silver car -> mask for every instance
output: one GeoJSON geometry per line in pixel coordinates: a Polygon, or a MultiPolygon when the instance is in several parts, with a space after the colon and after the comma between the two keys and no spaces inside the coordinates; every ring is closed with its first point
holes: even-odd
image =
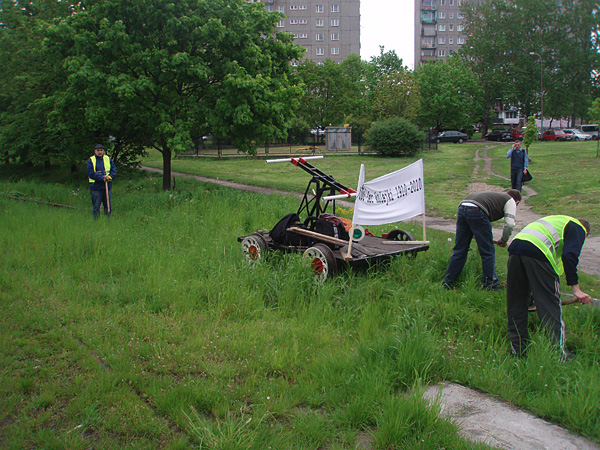
{"type": "Polygon", "coordinates": [[[572,140],[576,141],[583,140],[591,140],[592,138],[591,134],[584,133],[579,130],[575,129],[563,129],[562,131],[566,134],[568,134],[572,136],[572,140]]]}

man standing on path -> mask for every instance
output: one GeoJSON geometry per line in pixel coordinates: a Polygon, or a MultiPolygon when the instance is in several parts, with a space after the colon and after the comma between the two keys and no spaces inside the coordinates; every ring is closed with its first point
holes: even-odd
{"type": "Polygon", "coordinates": [[[108,156],[104,154],[104,146],[101,144],[96,144],[94,151],[95,154],[88,159],[86,164],[89,180],[91,197],[93,208],[93,218],[96,219],[99,217],[101,204],[103,204],[105,213],[110,218],[111,208],[108,206],[111,205],[112,180],[116,175],[116,168],[114,163],[108,156]]]}
{"type": "Polygon", "coordinates": [[[448,268],[442,284],[446,289],[450,288],[463,269],[466,262],[471,241],[474,236],[478,246],[482,264],[482,285],[484,289],[498,290],[499,286],[499,281],[495,271],[495,252],[494,243],[502,247],[506,247],[509,238],[515,225],[516,213],[516,208],[521,199],[521,193],[517,190],[511,189],[506,193],[486,191],[467,195],[459,205],[457,216],[455,244],[448,268]],[[491,223],[504,217],[505,221],[502,237],[498,241],[494,241],[491,223]]]}
{"type": "Polygon", "coordinates": [[[528,329],[528,312],[529,300],[532,295],[539,317],[549,334],[561,351],[564,359],[572,357],[564,350],[565,335],[565,327],[562,317],[562,307],[560,295],[560,275],[565,273],[567,285],[571,286],[574,297],[582,304],[590,303],[591,297],[580,289],[578,281],[577,268],[581,251],[591,227],[588,221],[561,215],[544,217],[528,225],[516,235],[508,249],[509,253],[507,276],[507,303],[508,331],[513,354],[524,357],[529,338],[528,329]]]}
{"type": "Polygon", "coordinates": [[[515,189],[520,192],[522,189],[524,172],[527,172],[529,162],[529,158],[526,150],[521,148],[521,141],[516,141],[509,150],[505,156],[511,160],[511,189],[515,189]]]}

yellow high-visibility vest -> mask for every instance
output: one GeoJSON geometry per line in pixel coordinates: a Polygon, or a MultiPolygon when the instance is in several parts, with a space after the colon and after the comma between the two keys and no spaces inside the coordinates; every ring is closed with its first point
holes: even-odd
{"type": "Polygon", "coordinates": [[[562,275],[564,271],[563,264],[561,259],[564,241],[564,230],[567,224],[571,221],[575,222],[585,230],[582,224],[576,219],[572,217],[563,215],[546,216],[528,225],[513,238],[530,242],[543,252],[551,264],[558,275],[562,275]]]}
{"type": "MultiPolygon", "coordinates": [[[[111,167],[110,158],[106,155],[103,156],[103,157],[105,172],[108,176],[110,173],[111,167]]],[[[96,172],[96,156],[94,155],[90,157],[90,158],[92,162],[94,172],[96,172]]],[[[96,180],[89,178],[89,183],[94,183],[96,180]]]]}

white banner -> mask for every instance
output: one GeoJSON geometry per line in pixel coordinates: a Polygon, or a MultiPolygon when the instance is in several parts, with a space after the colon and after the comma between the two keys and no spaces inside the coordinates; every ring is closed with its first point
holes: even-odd
{"type": "Polygon", "coordinates": [[[361,165],[356,200],[354,210],[353,221],[354,225],[381,225],[405,220],[425,213],[424,179],[423,174],[423,160],[421,159],[407,167],[365,183],[364,178],[364,165],[361,165]]]}

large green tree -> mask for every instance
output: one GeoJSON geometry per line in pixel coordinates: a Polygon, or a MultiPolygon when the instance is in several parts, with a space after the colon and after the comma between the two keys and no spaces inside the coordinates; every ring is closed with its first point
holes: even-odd
{"type": "Polygon", "coordinates": [[[414,71],[421,96],[421,107],[418,116],[418,123],[426,128],[433,127],[440,131],[447,129],[458,129],[472,125],[477,119],[482,97],[482,89],[471,69],[459,59],[453,57],[447,62],[440,62],[433,64],[426,64],[414,71]]]}
{"type": "Polygon", "coordinates": [[[518,106],[524,117],[541,110],[543,80],[544,110],[546,117],[584,116],[590,101],[590,93],[593,70],[598,65],[598,53],[591,35],[598,29],[597,1],[591,0],[487,0],[475,5],[466,1],[463,5],[466,41],[460,52],[463,59],[477,75],[484,92],[483,119],[486,129],[490,121],[489,113],[499,98],[504,104],[518,106]]]}
{"type": "Polygon", "coordinates": [[[50,164],[62,161],[61,155],[65,137],[47,128],[47,117],[52,108],[47,100],[55,91],[63,89],[65,76],[60,63],[43,52],[42,45],[48,28],[53,20],[69,16],[79,10],[78,6],[57,0],[13,1],[3,0],[0,4],[0,80],[0,150],[6,161],[17,159],[24,163],[35,164],[50,164]]]}
{"type": "Polygon", "coordinates": [[[54,96],[56,123],[64,127],[77,127],[77,123],[64,118],[74,111],[89,127],[115,136],[131,145],[153,147],[163,154],[163,189],[171,189],[171,159],[174,154],[188,149],[194,134],[210,131],[216,136],[229,139],[242,151],[255,152],[254,142],[284,137],[299,91],[289,80],[291,60],[302,57],[301,47],[293,45],[291,34],[273,34],[280,14],[268,12],[261,3],[251,4],[243,0],[91,0],[85,2],[85,10],[62,21],[51,30],[48,48],[61,55],[68,72],[68,86],[65,92],[54,96]]]}
{"type": "Polygon", "coordinates": [[[361,64],[359,59],[355,56],[349,58],[341,64],[328,59],[324,63],[320,64],[310,60],[305,60],[297,67],[297,75],[304,88],[304,92],[298,114],[313,127],[332,125],[336,126],[344,124],[347,117],[351,116],[359,107],[362,103],[362,96],[364,91],[361,87],[361,64]]]}

